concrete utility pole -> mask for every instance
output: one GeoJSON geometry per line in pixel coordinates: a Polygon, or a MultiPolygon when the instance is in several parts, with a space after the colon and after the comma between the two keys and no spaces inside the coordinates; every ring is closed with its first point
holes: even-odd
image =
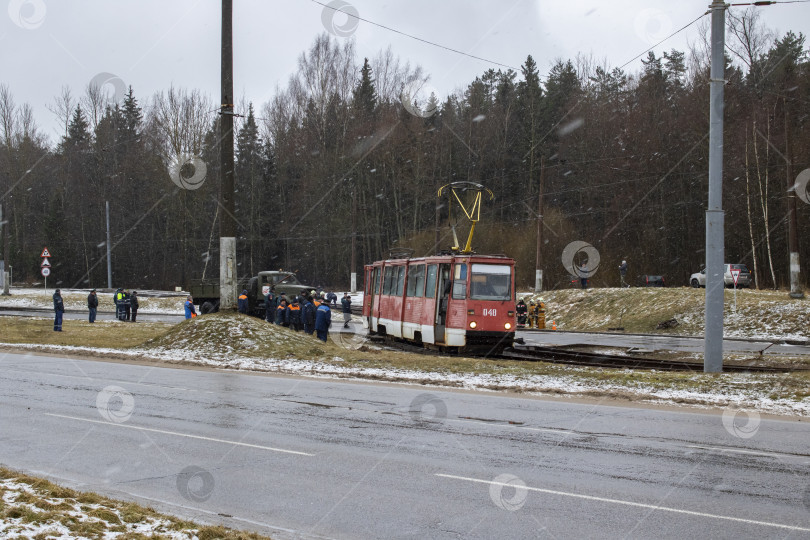
{"type": "Polygon", "coordinates": [[[545,161],[544,156],[541,156],[541,162],[539,186],[538,203],[537,232],[536,272],[535,281],[535,292],[538,293],[542,291],[543,285],[543,261],[542,257],[543,237],[543,227],[544,187],[545,161]]]}
{"type": "Polygon", "coordinates": [[[357,271],[356,250],[357,228],[357,196],[356,198],[357,187],[356,182],[352,192],[352,232],[351,255],[350,291],[353,293],[357,293],[357,271]]]}
{"type": "Polygon", "coordinates": [[[8,295],[9,278],[6,274],[5,267],[10,265],[10,229],[8,221],[8,216],[4,215],[3,210],[4,206],[0,205],[0,228],[2,228],[3,240],[4,245],[3,256],[4,267],[3,270],[4,274],[3,279],[3,294],[8,295]]]}
{"type": "Polygon", "coordinates": [[[796,194],[793,172],[792,159],[792,141],[790,125],[789,103],[787,99],[783,99],[785,122],[785,155],[787,180],[788,232],[790,275],[790,298],[804,298],[800,282],[800,266],[798,232],[796,194]]]}
{"type": "Polygon", "coordinates": [[[712,14],[711,23],[710,121],[709,147],[709,182],[708,205],[706,213],[706,271],[704,372],[722,372],[723,366],[724,256],[724,212],[722,208],[723,134],[724,88],[724,65],[725,11],[728,7],[722,0],[714,0],[710,6],[712,14]]]}
{"type": "Polygon", "coordinates": [[[112,289],[112,281],[111,258],[111,243],[110,220],[110,214],[109,201],[106,201],[106,241],[107,263],[107,285],[108,289],[112,289]]]}
{"type": "Polygon", "coordinates": [[[223,210],[220,221],[220,310],[235,310],[237,292],[236,287],[237,278],[236,271],[236,231],[234,193],[233,116],[234,112],[233,95],[232,9],[232,0],[222,0],[221,63],[221,92],[220,137],[221,183],[220,200],[223,210]]]}

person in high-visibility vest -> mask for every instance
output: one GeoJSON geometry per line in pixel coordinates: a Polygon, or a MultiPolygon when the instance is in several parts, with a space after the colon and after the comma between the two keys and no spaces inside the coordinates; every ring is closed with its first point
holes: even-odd
{"type": "Polygon", "coordinates": [[[302,318],[302,313],[300,304],[297,296],[294,296],[292,302],[289,306],[289,324],[292,329],[297,332],[301,330],[302,326],[301,322],[302,318]]]}
{"type": "Polygon", "coordinates": [[[528,312],[529,328],[537,328],[538,318],[539,312],[538,307],[534,301],[535,300],[531,300],[530,303],[528,312]]]}
{"type": "Polygon", "coordinates": [[[541,329],[545,329],[546,325],[545,324],[545,312],[546,310],[544,300],[543,298],[540,298],[536,307],[537,309],[536,324],[536,328],[541,329]]]}
{"type": "Polygon", "coordinates": [[[239,295],[238,300],[238,312],[243,314],[247,314],[248,310],[248,301],[247,290],[243,290],[241,294],[239,295]]]}

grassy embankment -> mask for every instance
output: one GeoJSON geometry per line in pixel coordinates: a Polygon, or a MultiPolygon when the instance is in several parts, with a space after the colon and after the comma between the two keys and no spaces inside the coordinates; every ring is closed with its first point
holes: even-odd
{"type": "Polygon", "coordinates": [[[240,540],[269,538],[253,533],[236,531],[220,526],[204,526],[159,513],[152,509],[128,502],[118,501],[92,493],[82,493],[56,485],[46,480],[15,472],[5,468],[0,468],[0,536],[41,538],[62,537],[105,538],[112,534],[121,539],[160,538],[183,538],[205,540],[221,539],[240,540]]]}

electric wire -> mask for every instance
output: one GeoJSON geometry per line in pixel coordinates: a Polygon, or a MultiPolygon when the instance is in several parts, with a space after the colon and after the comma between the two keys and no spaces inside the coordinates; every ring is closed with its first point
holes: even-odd
{"type": "Polygon", "coordinates": [[[502,63],[477,56],[443,45],[415,36],[367,19],[321,2],[317,0],[311,0],[312,2],[324,7],[378,27],[439,48],[478,60],[518,71],[515,67],[502,63]]]}

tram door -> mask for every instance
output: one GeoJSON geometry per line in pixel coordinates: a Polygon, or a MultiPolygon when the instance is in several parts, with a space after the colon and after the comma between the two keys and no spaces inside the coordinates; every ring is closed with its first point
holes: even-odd
{"type": "Polygon", "coordinates": [[[437,291],[438,295],[436,306],[436,310],[434,334],[436,343],[445,343],[445,330],[447,313],[452,282],[450,278],[450,264],[439,264],[437,291]]]}

